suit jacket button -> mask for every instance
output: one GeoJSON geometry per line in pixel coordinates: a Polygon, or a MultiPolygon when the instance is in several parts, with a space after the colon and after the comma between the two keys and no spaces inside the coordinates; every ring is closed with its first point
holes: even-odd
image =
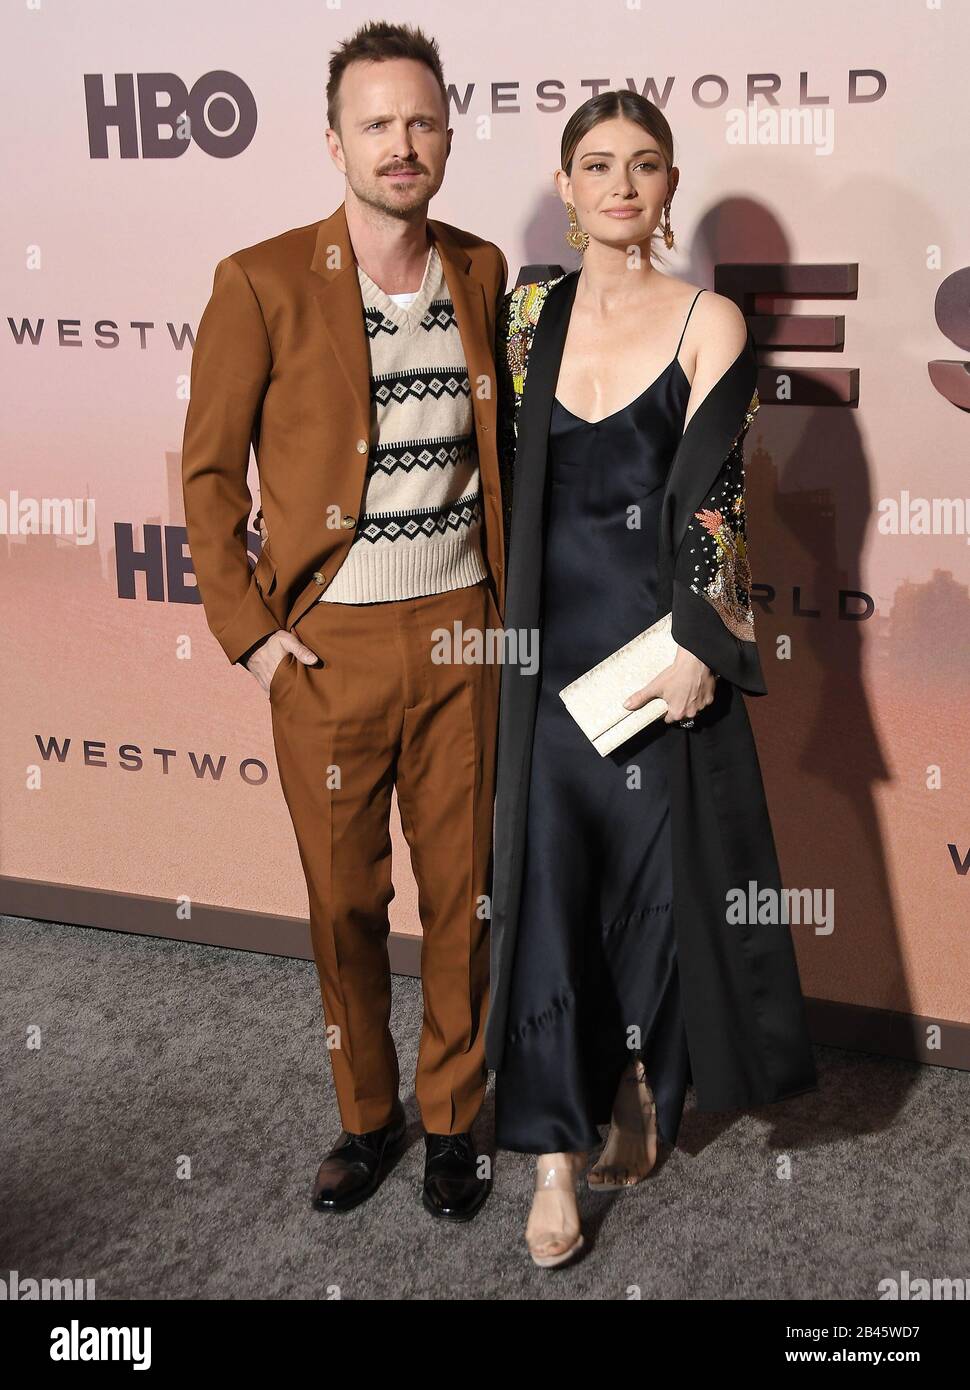
{"type": "Polygon", "coordinates": [[[356,447],[358,452],[362,454],[368,452],[368,445],[366,440],[361,439],[357,441],[356,447]]]}
{"type": "Polygon", "coordinates": [[[356,518],[348,515],[343,517],[342,522],[342,526],[347,529],[354,527],[356,523],[356,518]]]}
{"type": "Polygon", "coordinates": [[[326,577],[323,573],[318,571],[313,573],[313,580],[319,585],[325,585],[326,581],[326,577]]]}

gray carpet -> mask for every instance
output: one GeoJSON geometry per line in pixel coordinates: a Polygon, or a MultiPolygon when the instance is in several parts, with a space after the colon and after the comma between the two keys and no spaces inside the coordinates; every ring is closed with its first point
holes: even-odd
{"type": "MultiPolygon", "coordinates": [[[[493,1193],[475,1221],[457,1226],[435,1221],[420,1206],[423,1136],[411,1085],[422,1006],[418,980],[395,979],[393,1024],[410,1127],[408,1147],[375,1197],[340,1218],[312,1212],[307,1198],[317,1164],[341,1131],[325,1051],[316,973],[311,963],[83,928],[0,918],[3,1039],[0,1276],[95,1278],[98,1298],[418,1299],[873,1298],[885,1278],[970,1276],[967,1126],[970,1079],[967,1073],[818,1048],[821,1091],[755,1112],[698,1115],[690,1092],[677,1149],[633,1192],[581,1196],[587,1251],[575,1264],[549,1272],[533,1267],[522,1238],[531,1194],[533,1159],[500,1152],[493,1193]],[[40,1028],[41,1048],[27,1048],[30,1028],[40,1028]],[[176,1176],[186,1158],[192,1176],[176,1176]]],[[[475,1128],[482,1150],[492,1151],[492,1090],[475,1128]]]]}

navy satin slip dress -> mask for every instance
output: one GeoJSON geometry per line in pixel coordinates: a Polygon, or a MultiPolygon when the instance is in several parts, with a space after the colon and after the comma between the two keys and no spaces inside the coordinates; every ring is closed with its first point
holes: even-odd
{"type": "Polygon", "coordinates": [[[597,423],[584,422],[554,398],[548,446],[548,493],[542,585],[541,670],[530,778],[524,869],[503,1061],[496,1075],[496,1142],[500,1148],[537,1154],[598,1148],[598,1125],[608,1125],[621,1074],[639,1052],[656,1099],[659,1135],[670,1146],[675,1144],[691,1072],[679,990],[673,918],[666,724],[660,719],[602,758],[566,710],[559,690],[657,620],[658,521],[669,470],[683,431],[690,385],[678,358],[683,332],[674,359],[637,399],[597,423]]]}

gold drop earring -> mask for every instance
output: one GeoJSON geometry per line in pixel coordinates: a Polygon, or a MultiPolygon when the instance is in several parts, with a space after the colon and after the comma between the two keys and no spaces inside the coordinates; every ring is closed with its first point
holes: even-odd
{"type": "Polygon", "coordinates": [[[569,218],[569,228],[564,235],[568,245],[582,253],[587,249],[589,242],[589,234],[580,229],[574,205],[567,202],[566,206],[569,218]]]}
{"type": "Polygon", "coordinates": [[[670,218],[670,204],[669,201],[664,205],[663,213],[664,219],[662,226],[664,242],[667,248],[670,249],[674,246],[674,236],[671,229],[670,218]]]}

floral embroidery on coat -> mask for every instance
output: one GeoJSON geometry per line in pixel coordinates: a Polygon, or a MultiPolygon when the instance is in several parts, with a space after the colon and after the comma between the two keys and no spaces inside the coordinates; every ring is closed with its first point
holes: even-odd
{"type": "Polygon", "coordinates": [[[549,280],[527,283],[516,287],[504,296],[498,317],[497,329],[496,360],[498,375],[498,450],[506,540],[508,544],[511,519],[512,485],[518,428],[518,416],[524,390],[533,336],[546,295],[565,276],[558,276],[549,280]]]}
{"type": "Polygon", "coordinates": [[[743,448],[744,438],[761,404],[755,389],[740,428],[704,506],[694,513],[685,537],[686,554],[694,557],[689,587],[710,602],[729,631],[740,640],[755,642],[754,615],[751,603],[751,574],[747,547],[743,448]]]}

